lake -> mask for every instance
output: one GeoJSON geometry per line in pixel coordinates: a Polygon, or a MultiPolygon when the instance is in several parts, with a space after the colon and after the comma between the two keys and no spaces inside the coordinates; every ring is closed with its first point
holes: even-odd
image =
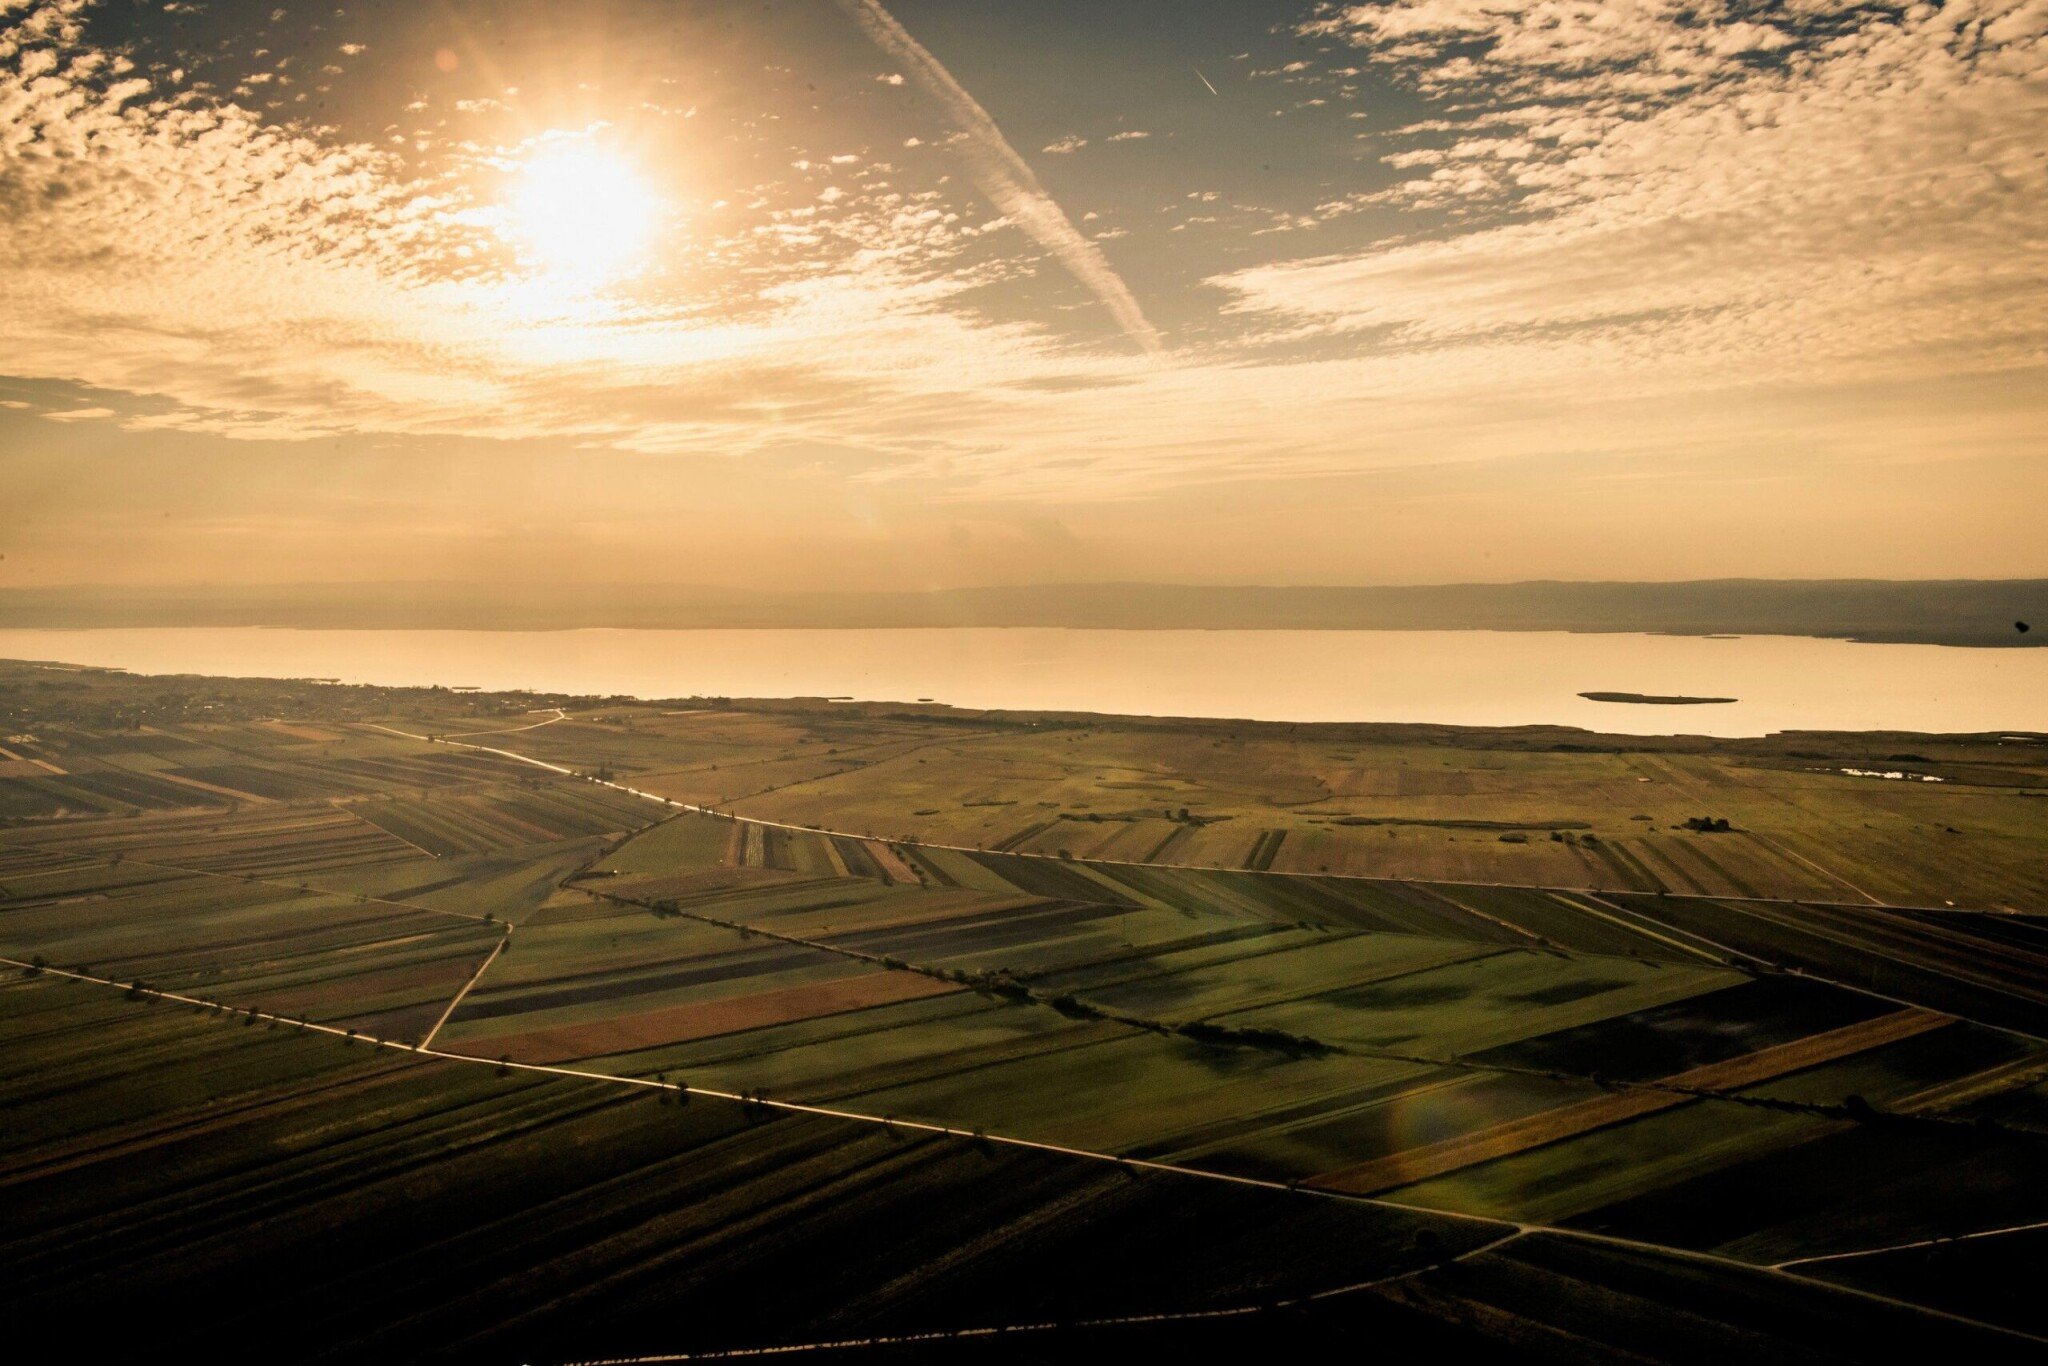
{"type": "Polygon", "coordinates": [[[137,672],[326,678],[387,685],[427,684],[638,696],[827,697],[907,701],[927,698],[954,706],[1299,721],[1427,722],[1479,726],[1555,723],[1620,733],[1743,736],[1793,729],[1964,731],[2048,730],[2048,650],[1869,644],[1777,635],[1728,638],[1546,632],[1416,631],[1136,631],[1017,628],[484,631],[165,628],[161,629],[0,630],[0,657],[119,667],[137,672]],[[1727,705],[1658,706],[1587,701],[1580,691],[1734,697],[1727,705]]]}

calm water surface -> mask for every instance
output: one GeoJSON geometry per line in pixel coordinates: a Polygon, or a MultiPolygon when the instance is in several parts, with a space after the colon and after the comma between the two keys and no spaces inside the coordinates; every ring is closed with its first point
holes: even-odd
{"type": "Polygon", "coordinates": [[[330,678],[388,685],[428,684],[642,696],[834,696],[903,701],[928,698],[955,706],[1303,721],[1425,722],[1491,726],[1550,723],[1637,734],[1757,735],[1787,729],[2048,730],[2048,649],[1973,649],[1767,636],[1715,639],[1648,635],[1439,631],[1126,631],[1053,629],[421,631],[170,628],[0,631],[0,657],[122,667],[136,672],[330,678]],[[1593,703],[1576,695],[1587,690],[1736,697],[1735,704],[1676,707],[1593,703]]]}

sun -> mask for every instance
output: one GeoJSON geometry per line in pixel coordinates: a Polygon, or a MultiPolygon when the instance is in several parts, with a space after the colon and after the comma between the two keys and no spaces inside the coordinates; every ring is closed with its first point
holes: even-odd
{"type": "Polygon", "coordinates": [[[608,282],[644,264],[661,203],[632,165],[603,149],[581,144],[555,146],[540,151],[518,170],[507,205],[507,232],[530,262],[548,275],[588,286],[608,282]]]}

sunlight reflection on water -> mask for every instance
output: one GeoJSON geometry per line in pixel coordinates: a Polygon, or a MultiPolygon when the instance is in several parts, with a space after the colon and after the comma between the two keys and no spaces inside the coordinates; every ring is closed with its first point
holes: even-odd
{"type": "Polygon", "coordinates": [[[144,673],[181,672],[644,696],[827,697],[904,701],[928,697],[954,706],[1305,721],[1425,722],[1485,726],[1549,723],[1634,734],[1754,735],[1788,729],[2048,730],[2048,650],[1862,644],[1797,637],[1701,638],[1656,635],[1430,631],[1123,631],[1054,629],[594,630],[539,632],[166,628],[162,629],[0,630],[0,656],[121,667],[144,673]],[[1706,707],[1591,702],[1576,695],[1588,690],[1735,697],[1736,703],[1706,707]]]}

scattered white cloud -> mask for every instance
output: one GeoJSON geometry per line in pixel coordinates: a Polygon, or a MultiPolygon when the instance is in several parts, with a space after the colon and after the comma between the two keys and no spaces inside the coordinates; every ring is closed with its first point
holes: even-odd
{"type": "Polygon", "coordinates": [[[1778,22],[1756,23],[1757,6],[1715,3],[1553,4],[1530,0],[1408,0],[1390,5],[1346,6],[1315,21],[1313,32],[1343,38],[1457,112],[1415,127],[1413,145],[1386,158],[1409,176],[1381,195],[1331,201],[1322,218],[1376,203],[1449,214],[1463,229],[1345,255],[1256,266],[1218,281],[1247,309],[1316,329],[1390,332],[1392,346],[1465,349],[1476,372],[1497,363],[1496,342],[1538,345],[1549,369],[1601,374],[1604,382],[1706,387],[1761,374],[1822,384],[2038,364],[2048,337],[2048,270],[2036,249],[2048,174],[2039,134],[2048,121],[2048,6],[2033,0],[1899,7],[1807,1],[1770,10],[1778,22]]]}
{"type": "MultiPolygon", "coordinates": [[[[803,443],[854,453],[858,482],[911,481],[930,498],[1139,497],[1191,484],[1600,451],[1641,456],[1800,439],[1856,459],[1901,458],[2021,442],[2011,410],[1884,421],[1841,396],[2041,363],[2048,341],[2041,235],[2048,3],[1999,0],[1913,9],[1804,0],[1757,20],[1748,6],[1439,0],[1326,9],[1312,23],[1351,67],[1274,71],[1288,82],[1371,70],[1413,85],[1431,113],[1401,128],[1376,115],[1369,147],[1396,177],[1385,190],[1337,183],[1291,209],[1250,210],[1235,191],[1172,189],[1158,215],[1116,200],[1073,225],[958,82],[871,6],[855,12],[960,131],[906,165],[970,169],[1004,220],[992,221],[962,185],[896,188],[887,168],[813,140],[704,204],[735,224],[689,240],[715,284],[625,300],[550,299],[515,276],[475,188],[420,168],[432,115],[373,133],[390,147],[284,125],[223,95],[125,71],[84,37],[77,0],[0,0],[0,351],[9,374],[82,386],[52,419],[284,440],[352,433],[530,439],[662,454],[749,457],[803,443]],[[1260,261],[1210,279],[1225,315],[1160,358],[1127,355],[1114,335],[1002,319],[986,298],[1036,267],[1065,291],[1071,316],[1113,314],[1125,336],[1156,336],[1099,245],[1138,229],[1133,255],[1223,213],[1258,215],[1260,261]]],[[[901,126],[835,143],[892,146],[901,126]]],[[[849,79],[870,94],[871,49],[849,79]]]]}

